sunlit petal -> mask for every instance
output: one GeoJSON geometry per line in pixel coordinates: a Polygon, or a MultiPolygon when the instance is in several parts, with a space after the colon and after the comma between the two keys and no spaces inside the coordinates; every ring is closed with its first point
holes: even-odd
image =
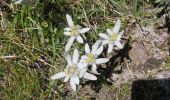
{"type": "Polygon", "coordinates": [[[121,31],[117,36],[117,40],[120,41],[122,36],[124,32],[125,31],[121,31]]]}
{"type": "Polygon", "coordinates": [[[78,29],[79,29],[83,28],[79,25],[76,25],[77,30],[78,29]]]}
{"type": "Polygon", "coordinates": [[[67,62],[68,65],[71,66],[72,66],[72,62],[71,57],[69,53],[66,53],[65,58],[67,62]]]}
{"type": "Polygon", "coordinates": [[[60,72],[52,76],[51,77],[52,80],[58,79],[66,76],[67,75],[63,72],[60,72]]]}
{"type": "Polygon", "coordinates": [[[107,52],[110,53],[112,52],[113,48],[113,44],[109,44],[108,47],[108,48],[107,52]]]}
{"type": "Polygon", "coordinates": [[[64,77],[64,82],[67,82],[69,79],[69,75],[66,75],[65,79],[64,77]]]}
{"type": "Polygon", "coordinates": [[[103,50],[103,46],[100,46],[95,52],[96,55],[100,55],[101,54],[103,50]]]}
{"type": "Polygon", "coordinates": [[[90,53],[90,48],[88,44],[86,42],[85,47],[85,51],[87,54],[90,53]]]}
{"type": "Polygon", "coordinates": [[[87,70],[87,68],[84,68],[80,70],[79,77],[82,78],[85,74],[87,70]]]}
{"type": "Polygon", "coordinates": [[[96,60],[96,64],[100,64],[108,62],[110,60],[107,58],[99,58],[97,59],[96,60]]]}
{"type": "Polygon", "coordinates": [[[98,40],[93,44],[91,53],[94,53],[98,48],[101,43],[101,40],[98,40]]]}
{"type": "Polygon", "coordinates": [[[84,28],[80,30],[81,35],[82,34],[87,32],[91,29],[89,28],[84,28]]]}
{"type": "Polygon", "coordinates": [[[106,34],[102,33],[101,33],[98,35],[104,39],[108,39],[108,36],[106,34]]]}
{"type": "Polygon", "coordinates": [[[106,30],[109,35],[111,35],[113,33],[111,29],[108,29],[106,30]]]}
{"type": "Polygon", "coordinates": [[[79,53],[77,49],[74,49],[73,57],[72,60],[73,58],[73,63],[76,64],[78,63],[79,57],[79,53]]]}
{"type": "Polygon", "coordinates": [[[74,24],[70,15],[66,14],[66,18],[69,26],[71,27],[75,25],[74,24]]]}
{"type": "Polygon", "coordinates": [[[79,34],[76,38],[76,39],[79,43],[83,43],[83,39],[79,34]]]}
{"type": "Polygon", "coordinates": [[[84,76],[85,79],[92,80],[97,80],[97,77],[91,74],[86,72],[84,76]]]}
{"type": "Polygon", "coordinates": [[[71,28],[70,27],[66,27],[65,29],[64,27],[64,31],[69,32],[67,31],[71,31],[71,28]]]}
{"type": "Polygon", "coordinates": [[[80,57],[82,58],[80,59],[86,60],[88,57],[86,55],[84,55],[80,57]]]}
{"type": "Polygon", "coordinates": [[[75,76],[75,82],[78,86],[79,84],[79,77],[77,76],[75,76]]]}
{"type": "Polygon", "coordinates": [[[114,33],[118,34],[120,29],[121,23],[120,19],[119,18],[116,22],[116,23],[112,31],[114,33]]]}
{"type": "Polygon", "coordinates": [[[65,35],[69,36],[70,34],[70,32],[64,32],[65,35]]]}
{"type": "Polygon", "coordinates": [[[73,90],[76,91],[76,85],[75,78],[73,77],[71,77],[70,81],[70,85],[73,90]]]}
{"type": "Polygon", "coordinates": [[[88,66],[88,64],[83,62],[79,62],[78,64],[78,68],[81,69],[82,69],[88,66]]]}
{"type": "Polygon", "coordinates": [[[65,52],[68,52],[71,47],[71,46],[75,39],[75,37],[71,37],[68,41],[65,48],[65,52]]]}

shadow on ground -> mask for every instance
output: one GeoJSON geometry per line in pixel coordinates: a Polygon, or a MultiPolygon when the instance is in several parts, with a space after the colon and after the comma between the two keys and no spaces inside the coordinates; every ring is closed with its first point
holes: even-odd
{"type": "Polygon", "coordinates": [[[132,83],[131,96],[131,100],[170,100],[170,79],[156,79],[152,80],[139,80],[135,81],[132,83]]]}

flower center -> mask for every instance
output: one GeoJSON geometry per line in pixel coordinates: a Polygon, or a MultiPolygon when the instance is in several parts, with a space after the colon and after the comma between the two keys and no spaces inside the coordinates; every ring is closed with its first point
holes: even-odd
{"type": "Polygon", "coordinates": [[[88,58],[87,58],[86,62],[88,63],[92,63],[96,61],[95,56],[95,55],[90,53],[90,54],[87,55],[88,58]]]}
{"type": "Polygon", "coordinates": [[[111,37],[110,35],[110,40],[113,41],[115,41],[117,39],[117,35],[114,33],[112,33],[111,37]]]}
{"type": "Polygon", "coordinates": [[[76,75],[77,76],[79,72],[78,69],[74,63],[72,66],[67,66],[64,70],[65,73],[71,77],[74,75],[76,75]]]}
{"type": "Polygon", "coordinates": [[[78,29],[74,26],[72,26],[71,29],[71,35],[74,36],[79,34],[78,29]]]}

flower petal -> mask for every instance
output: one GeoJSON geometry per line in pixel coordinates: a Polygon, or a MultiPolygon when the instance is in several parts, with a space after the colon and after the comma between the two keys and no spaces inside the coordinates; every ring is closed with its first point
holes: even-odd
{"type": "Polygon", "coordinates": [[[81,35],[82,34],[87,32],[91,29],[89,28],[84,28],[80,30],[81,35]]]}
{"type": "Polygon", "coordinates": [[[64,77],[64,82],[67,82],[69,79],[69,75],[66,75],[65,79],[64,77]]]}
{"type": "Polygon", "coordinates": [[[64,27],[64,31],[69,32],[67,31],[71,31],[71,28],[70,27],[66,27],[65,29],[64,27]]]}
{"type": "Polygon", "coordinates": [[[109,35],[111,35],[113,33],[111,29],[108,29],[106,30],[109,35]]]}
{"type": "Polygon", "coordinates": [[[124,32],[125,31],[121,31],[117,36],[117,40],[120,41],[122,36],[124,32]]]}
{"type": "Polygon", "coordinates": [[[97,72],[97,68],[96,64],[93,64],[92,67],[92,72],[95,74],[99,74],[97,75],[101,74],[97,72]]]}
{"type": "Polygon", "coordinates": [[[72,60],[73,58],[73,63],[76,64],[78,64],[79,57],[79,53],[77,49],[74,49],[73,57],[72,60]]]}
{"type": "Polygon", "coordinates": [[[68,14],[66,14],[66,18],[69,26],[71,27],[75,25],[74,24],[70,15],[68,14]]]}
{"type": "Polygon", "coordinates": [[[68,65],[71,66],[72,66],[72,62],[71,57],[69,53],[66,53],[65,58],[67,62],[68,65]]]}
{"type": "Polygon", "coordinates": [[[86,55],[82,55],[84,56],[81,56],[81,60],[86,60],[88,57],[86,55]]]}
{"type": "Polygon", "coordinates": [[[76,38],[76,39],[79,43],[83,43],[83,39],[79,34],[76,38]]]}
{"type": "Polygon", "coordinates": [[[98,48],[101,43],[101,40],[98,40],[93,44],[91,53],[94,53],[98,48]]]}
{"type": "Polygon", "coordinates": [[[82,26],[78,25],[76,25],[77,30],[78,29],[82,28],[82,26]]]}
{"type": "Polygon", "coordinates": [[[52,80],[58,79],[66,76],[65,72],[60,72],[56,74],[55,74],[52,76],[51,77],[52,80]]]}
{"type": "Polygon", "coordinates": [[[80,80],[79,82],[79,77],[77,76],[75,76],[75,82],[78,86],[79,84],[80,80]]]}
{"type": "Polygon", "coordinates": [[[75,39],[75,37],[71,37],[68,41],[65,48],[65,52],[68,52],[71,47],[71,46],[75,39]]]}
{"type": "Polygon", "coordinates": [[[112,52],[113,48],[114,45],[112,44],[110,44],[109,43],[107,52],[110,53],[112,52]]]}
{"type": "Polygon", "coordinates": [[[88,44],[86,42],[85,47],[85,51],[88,55],[90,52],[90,48],[88,44]]]}
{"type": "Polygon", "coordinates": [[[103,50],[103,46],[100,46],[95,52],[96,55],[100,55],[101,54],[103,50]]]}
{"type": "Polygon", "coordinates": [[[119,18],[116,22],[116,23],[112,31],[114,33],[118,34],[120,29],[121,23],[120,19],[119,18]]]}
{"type": "Polygon", "coordinates": [[[101,33],[98,35],[104,39],[108,39],[108,36],[106,34],[102,33],[101,33]]]}
{"type": "Polygon", "coordinates": [[[92,80],[97,80],[97,77],[91,74],[86,72],[84,76],[85,79],[92,80]]]}
{"type": "Polygon", "coordinates": [[[123,45],[119,42],[121,41],[115,41],[115,45],[119,48],[122,49],[123,47],[123,45]]]}
{"type": "Polygon", "coordinates": [[[79,62],[78,64],[78,68],[81,69],[85,68],[89,65],[88,64],[83,62],[79,62]]]}
{"type": "Polygon", "coordinates": [[[79,77],[82,78],[85,74],[87,70],[87,68],[84,68],[80,70],[79,77]]]}
{"type": "Polygon", "coordinates": [[[107,58],[99,58],[97,59],[96,60],[96,64],[100,64],[108,62],[110,60],[107,58]]]}
{"type": "Polygon", "coordinates": [[[64,32],[65,35],[69,36],[70,34],[70,32],[64,32]]]}
{"type": "Polygon", "coordinates": [[[73,90],[76,91],[76,85],[75,78],[73,77],[71,77],[70,81],[70,85],[73,90]]]}

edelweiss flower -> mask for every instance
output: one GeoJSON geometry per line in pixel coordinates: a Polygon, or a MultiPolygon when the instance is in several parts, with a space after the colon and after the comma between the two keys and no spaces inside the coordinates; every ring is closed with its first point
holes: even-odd
{"type": "MultiPolygon", "coordinates": [[[[77,49],[74,49],[73,57],[71,61],[71,57],[70,54],[66,54],[67,65],[63,72],[60,72],[52,76],[51,77],[52,81],[53,80],[65,77],[64,80],[64,82],[67,82],[70,78],[70,85],[75,92],[76,90],[76,85],[79,85],[79,81],[81,81],[79,79],[80,69],[78,65],[79,55],[79,53],[77,49]]],[[[91,80],[96,80],[97,78],[93,75],[86,72],[83,73],[85,73],[84,77],[85,76],[84,78],[91,80]]]]}
{"type": "Polygon", "coordinates": [[[123,46],[120,41],[121,41],[121,38],[124,32],[124,31],[119,32],[121,24],[121,21],[118,19],[113,29],[108,29],[106,30],[108,34],[107,35],[103,33],[100,33],[99,36],[103,38],[103,39],[102,43],[103,41],[102,45],[108,44],[108,48],[107,52],[109,53],[114,49],[112,48],[116,45],[120,50],[121,48],[122,50],[123,46]]]}
{"type": "Polygon", "coordinates": [[[91,29],[89,28],[84,28],[80,29],[80,26],[76,25],[78,26],[75,26],[70,15],[66,14],[66,17],[69,27],[64,28],[64,34],[68,36],[70,36],[70,37],[67,43],[65,48],[65,52],[68,52],[71,46],[75,39],[80,43],[83,43],[83,39],[80,35],[89,31],[91,29]]]}
{"type": "Polygon", "coordinates": [[[92,50],[90,50],[90,48],[88,44],[85,45],[85,49],[86,55],[83,55],[81,58],[81,60],[79,64],[83,65],[81,67],[81,68],[85,68],[89,65],[92,65],[92,72],[96,74],[99,74],[96,69],[97,69],[97,68],[96,64],[100,64],[105,63],[110,60],[107,58],[97,58],[101,53],[103,50],[103,46],[99,46],[101,43],[101,41],[99,40],[92,46],[92,50]]]}

